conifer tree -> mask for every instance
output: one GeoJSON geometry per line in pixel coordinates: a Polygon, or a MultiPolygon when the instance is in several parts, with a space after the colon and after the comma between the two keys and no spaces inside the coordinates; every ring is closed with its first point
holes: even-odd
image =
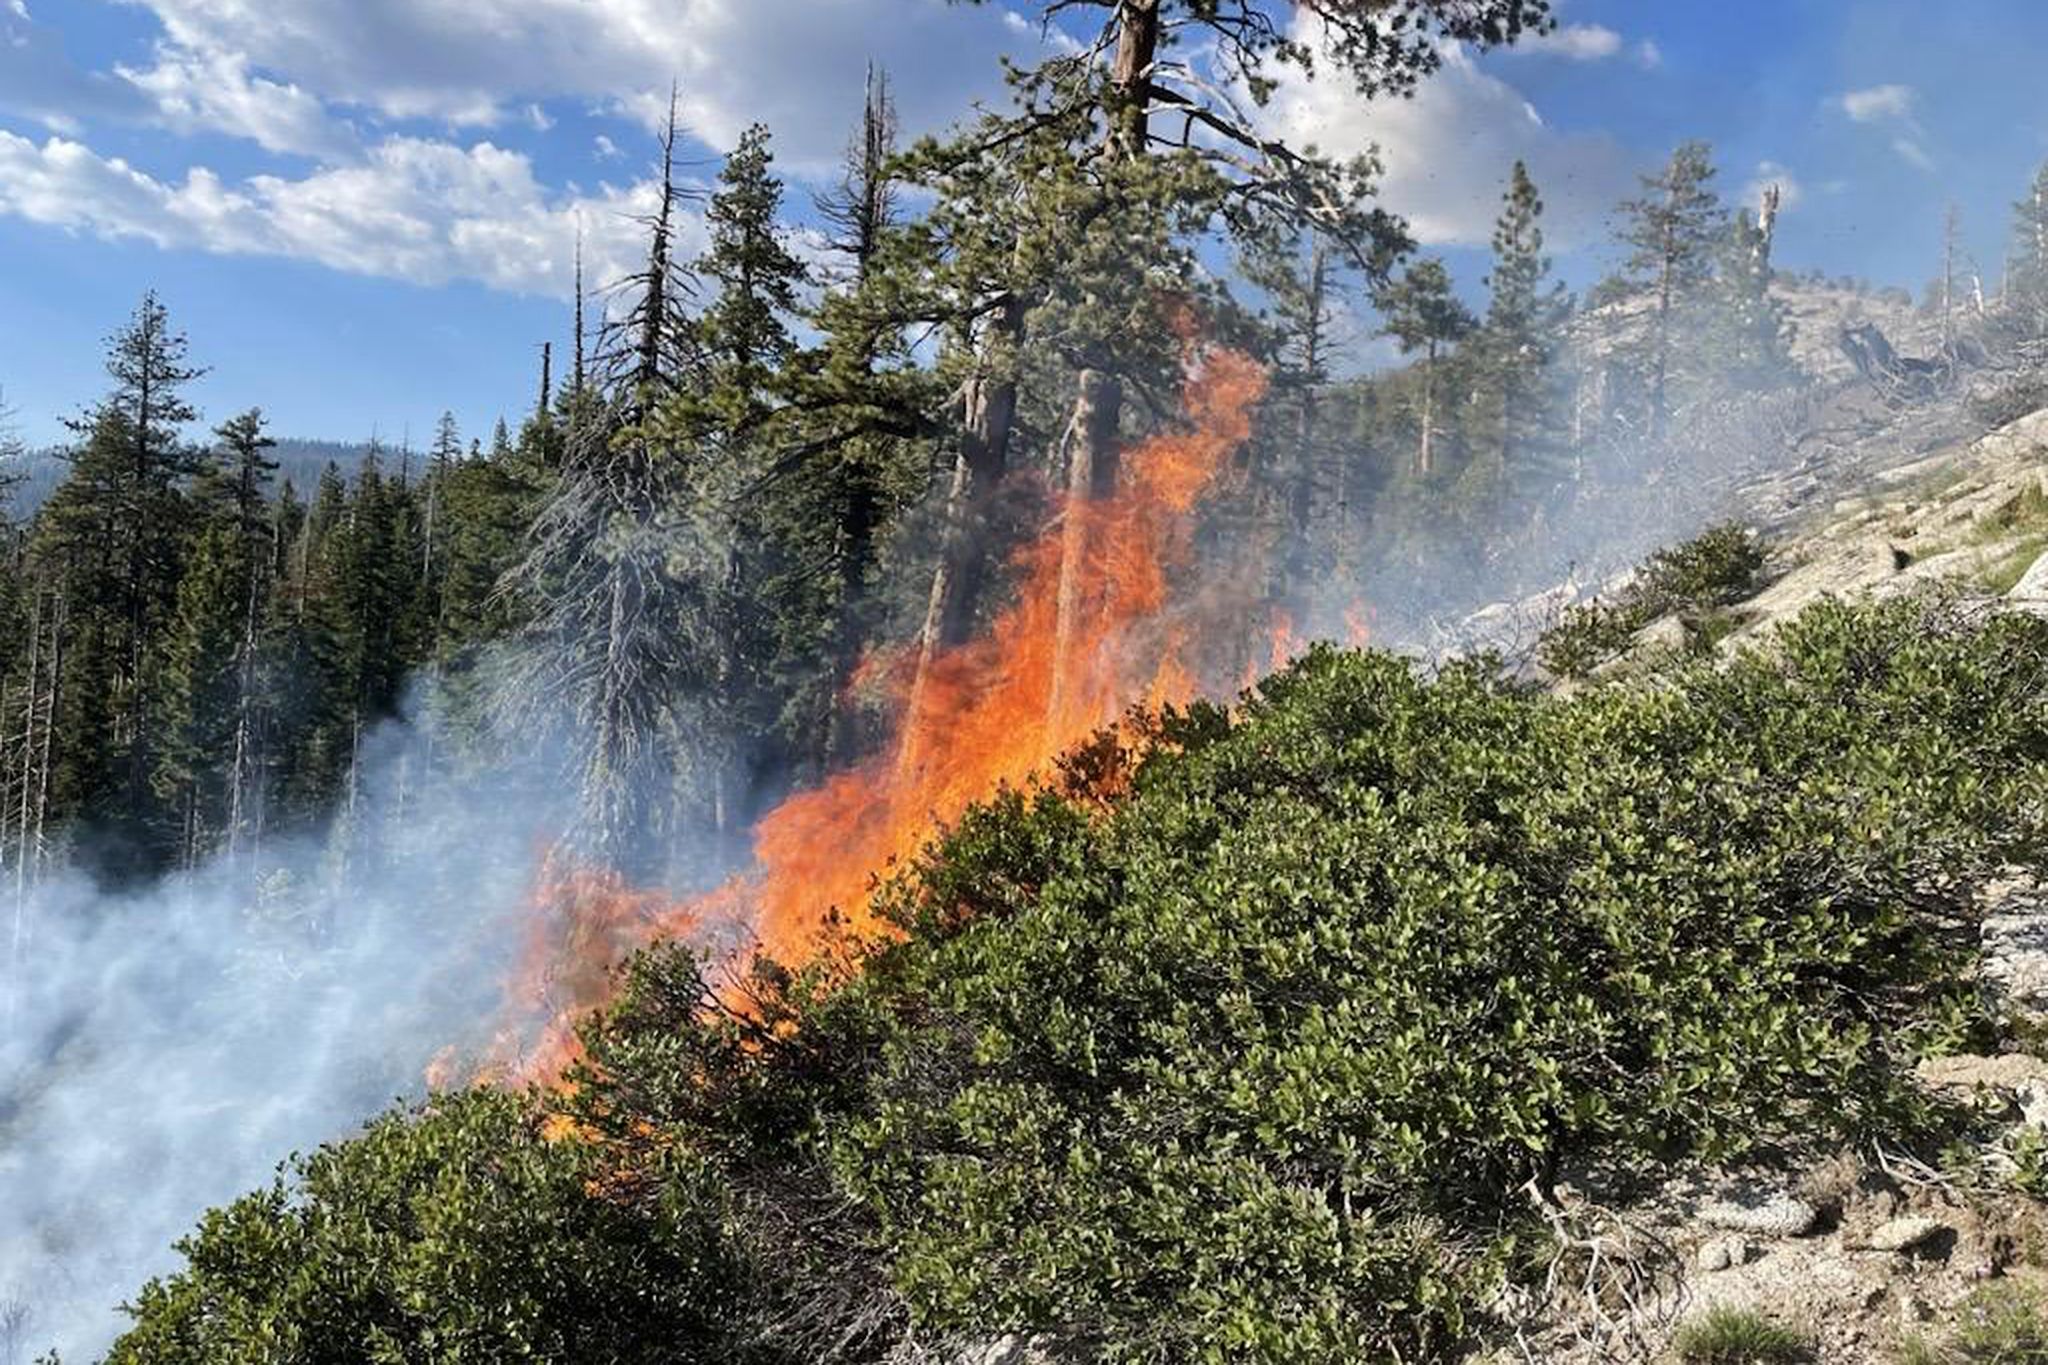
{"type": "Polygon", "coordinates": [[[308,825],[332,808],[335,797],[343,788],[353,756],[359,682],[342,567],[352,553],[348,486],[337,464],[326,464],[300,523],[291,556],[279,648],[282,674],[293,682],[280,723],[283,764],[280,779],[288,815],[294,824],[308,825]]]}
{"type": "Polygon", "coordinates": [[[2006,312],[2025,338],[2032,339],[2048,338],[2048,163],[2043,163],[2028,192],[2014,207],[2013,245],[2006,286],[2006,312]]]}
{"type": "Polygon", "coordinates": [[[750,817],[755,770],[785,767],[775,748],[793,738],[783,715],[792,684],[817,673],[821,654],[830,659],[822,604],[799,542],[809,531],[792,512],[802,500],[797,468],[778,468],[770,453],[775,435],[764,428],[786,400],[785,380],[796,350],[789,328],[807,272],[782,241],[783,186],[774,174],[769,130],[758,124],[748,128],[727,160],[706,211],[711,244],[694,269],[713,292],[698,326],[706,365],[701,412],[680,416],[698,404],[680,400],[677,436],[712,458],[696,488],[726,524],[710,527],[725,556],[703,589],[714,606],[718,708],[730,721],[710,765],[719,773],[713,820],[723,828],[750,817]]]}
{"type": "Polygon", "coordinates": [[[833,249],[846,257],[855,287],[869,280],[886,238],[897,222],[899,192],[893,162],[897,155],[898,119],[887,73],[869,64],[861,126],[848,148],[841,177],[835,189],[816,200],[819,213],[834,229],[833,249]]]}
{"type": "Polygon", "coordinates": [[[274,514],[267,501],[267,489],[278,466],[266,453],[276,445],[266,432],[262,413],[254,408],[223,425],[217,433],[230,472],[233,491],[233,532],[237,545],[235,559],[242,576],[241,634],[237,645],[235,722],[227,785],[226,837],[231,855],[237,856],[263,832],[272,702],[263,649],[279,570],[278,536],[295,512],[288,487],[274,514]]]}
{"type": "MultiPolygon", "coordinates": [[[[1342,166],[1277,141],[1247,118],[1192,65],[1173,58],[1175,46],[1213,44],[1213,65],[1264,105],[1284,67],[1349,79],[1363,97],[1406,94],[1441,65],[1446,43],[1501,44],[1548,23],[1548,0],[1395,0],[1382,4],[1316,4],[1317,39],[1306,42],[1272,6],[1252,0],[1059,0],[1043,5],[1046,18],[1081,8],[1102,13],[1097,41],[1026,74],[1023,88],[1036,119],[1058,109],[1082,113],[1110,155],[1101,158],[1104,194],[1079,206],[1081,229],[1129,192],[1132,165],[1156,158],[1194,160],[1228,190],[1227,224],[1276,213],[1319,228],[1345,244],[1371,273],[1383,274],[1406,241],[1397,224],[1384,214],[1356,212],[1368,166],[1342,166]]],[[[1115,368],[1082,359],[1070,457],[1080,472],[1073,486],[1101,493],[1115,483],[1114,445],[1124,396],[1115,368]]]]}
{"type": "Polygon", "coordinates": [[[1678,146],[1662,172],[1643,178],[1643,195],[1620,206],[1625,218],[1620,240],[1631,249],[1620,280],[1630,289],[1650,299],[1647,331],[1632,350],[1648,394],[1650,424],[1653,435],[1661,438],[1669,428],[1670,388],[1680,315],[1695,303],[1712,276],[1724,215],[1711,183],[1716,173],[1707,143],[1691,141],[1678,146]]]}
{"type": "Polygon", "coordinates": [[[1753,392],[1782,384],[1791,372],[1790,325],[1783,307],[1772,295],[1772,240],[1757,218],[1746,207],[1732,216],[1722,247],[1713,284],[1707,295],[1705,325],[1696,347],[1712,382],[1738,392],[1753,392]]]}
{"type": "Polygon", "coordinates": [[[172,329],[165,306],[151,293],[109,343],[106,369],[113,382],[107,396],[70,426],[80,439],[70,452],[71,469],[38,519],[36,556],[67,597],[65,612],[74,638],[68,695],[61,698],[59,790],[66,811],[99,827],[100,870],[117,877],[147,874],[161,858],[160,825],[155,819],[152,657],[177,599],[183,538],[181,481],[197,464],[181,433],[196,415],[182,390],[204,372],[189,363],[187,339],[172,329]]]}
{"type": "Polygon", "coordinates": [[[1543,202],[1524,162],[1516,161],[1493,237],[1494,266],[1487,280],[1491,297],[1485,321],[1483,364],[1494,410],[1499,464],[1504,477],[1513,480],[1546,462],[1562,440],[1563,404],[1555,369],[1562,331],[1573,306],[1565,285],[1553,279],[1542,226],[1543,202]]]}
{"type": "Polygon", "coordinates": [[[1440,407],[1439,365],[1448,349],[1470,336],[1479,322],[1455,293],[1449,273],[1440,259],[1426,258],[1413,263],[1399,279],[1382,288],[1375,299],[1384,317],[1383,333],[1396,339],[1404,354],[1420,353],[1423,357],[1418,417],[1420,432],[1414,473],[1425,478],[1436,471],[1435,449],[1440,407]]]}
{"type": "Polygon", "coordinates": [[[179,864],[192,867],[229,826],[235,772],[220,758],[235,751],[246,680],[242,666],[250,566],[244,543],[229,524],[216,521],[203,529],[190,552],[163,647],[162,680],[157,702],[158,745],[156,781],[169,818],[173,821],[179,864]]]}
{"type": "Polygon", "coordinates": [[[1274,233],[1250,245],[1241,262],[1245,278],[1265,294],[1269,314],[1271,386],[1264,406],[1272,429],[1273,458],[1254,465],[1270,501],[1277,503],[1277,526],[1268,534],[1286,549],[1266,570],[1269,597],[1276,611],[1307,585],[1311,576],[1312,526],[1319,488],[1323,484],[1325,391],[1331,383],[1334,310],[1342,261],[1322,234],[1276,223],[1274,233]]]}
{"type": "Polygon", "coordinates": [[[0,524],[6,524],[13,510],[11,504],[14,495],[27,476],[24,466],[26,450],[14,424],[15,412],[7,403],[4,389],[0,389],[0,524]]]}
{"type": "Polygon", "coordinates": [[[747,434],[764,419],[769,403],[768,386],[794,351],[787,320],[795,314],[806,271],[784,243],[780,220],[784,189],[773,173],[769,131],[758,123],[748,128],[725,163],[706,213],[711,246],[696,265],[695,275],[716,288],[699,324],[703,350],[710,361],[714,406],[733,433],[747,434]]]}
{"type": "Polygon", "coordinates": [[[507,705],[522,724],[567,726],[575,749],[576,814],[564,840],[582,857],[625,873],[655,873],[667,855],[677,777],[689,766],[680,709],[701,698],[705,655],[716,648],[705,586],[718,584],[726,565],[719,497],[702,495],[706,471],[727,472],[704,448],[703,370],[699,330],[683,309],[696,281],[676,258],[677,215],[685,196],[675,177],[676,121],[673,108],[661,149],[656,207],[647,217],[648,249],[645,265],[620,286],[631,303],[598,337],[553,476],[510,588],[532,605],[527,672],[507,688],[507,705]]]}

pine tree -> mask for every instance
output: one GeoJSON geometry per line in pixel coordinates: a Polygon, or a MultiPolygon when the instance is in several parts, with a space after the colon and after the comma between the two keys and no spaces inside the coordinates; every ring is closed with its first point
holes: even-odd
{"type": "Polygon", "coordinates": [[[12,499],[26,477],[25,468],[26,450],[14,425],[15,411],[7,404],[4,389],[0,389],[0,524],[7,524],[12,511],[12,499]]]}
{"type": "Polygon", "coordinates": [[[286,816],[296,827],[311,825],[332,808],[346,781],[353,750],[356,704],[360,692],[340,564],[349,556],[342,542],[351,535],[348,487],[337,464],[324,466],[310,504],[299,518],[282,590],[276,650],[281,674],[291,682],[278,723],[279,781],[286,816]]]}
{"type": "Polygon", "coordinates": [[[226,836],[230,854],[237,857],[262,836],[267,777],[271,758],[268,747],[274,698],[269,693],[275,678],[263,653],[279,568],[279,534],[296,510],[285,500],[273,514],[266,492],[278,465],[266,454],[276,443],[267,435],[261,411],[253,409],[224,424],[217,432],[232,478],[232,526],[241,578],[241,634],[236,653],[236,703],[232,753],[227,780],[226,836]]]}
{"type": "Polygon", "coordinates": [[[1573,305],[1565,285],[1552,279],[1541,222],[1545,206],[1525,164],[1517,160],[1493,236],[1494,267],[1487,280],[1491,296],[1484,329],[1482,364],[1493,410],[1500,472],[1514,482],[1549,465],[1564,441],[1564,400],[1556,371],[1562,331],[1573,305]]]}
{"type": "MultiPolygon", "coordinates": [[[[422,639],[431,640],[442,615],[441,596],[450,530],[445,503],[453,474],[466,458],[459,428],[452,413],[444,411],[438,422],[426,472],[415,499],[419,517],[418,533],[421,547],[419,573],[419,630],[422,639]]],[[[431,646],[423,651],[430,656],[438,651],[431,646]]]]}
{"type": "Polygon", "coordinates": [[[1716,174],[1708,144],[1692,140],[1678,147],[1660,174],[1643,178],[1644,195],[1620,206],[1625,218],[1620,240],[1632,249],[1620,279],[1631,291],[1648,296],[1650,309],[1647,333],[1631,348],[1647,389],[1652,433],[1661,438],[1669,428],[1670,386],[1678,337],[1676,325],[1682,312],[1697,302],[1712,275],[1724,217],[1719,200],[1710,185],[1716,174]]]}
{"type": "Polygon", "coordinates": [[[2007,274],[2006,312],[2022,336],[2031,339],[2048,338],[2048,163],[2043,164],[2026,196],[2015,205],[2013,251],[2007,274]]]}
{"type": "Polygon", "coordinates": [[[676,123],[673,111],[664,137],[657,206],[645,221],[649,244],[645,266],[622,285],[632,303],[600,333],[548,490],[510,587],[530,605],[528,668],[506,691],[518,724],[566,727],[572,746],[577,811],[564,841],[577,855],[626,874],[660,875],[674,830],[672,788],[689,763],[679,711],[702,696],[705,654],[714,647],[705,586],[718,584],[727,566],[719,510],[732,491],[705,487],[707,475],[731,472],[705,450],[700,332],[682,308],[696,281],[675,257],[676,216],[684,195],[675,180],[676,123]]]}
{"type": "MultiPolygon", "coordinates": [[[[1404,95],[1442,63],[1445,46],[1461,42],[1484,46],[1508,42],[1547,23],[1548,0],[1482,0],[1450,6],[1428,0],[1317,6],[1320,43],[1312,45],[1286,38],[1270,14],[1247,0],[1060,0],[1042,6],[1047,20],[1077,8],[1101,11],[1102,29],[1084,59],[1056,58],[1023,78],[1031,119],[1062,110],[1082,114],[1108,156],[1089,158],[1103,167],[1105,194],[1077,205],[1077,233],[1131,192],[1131,166],[1153,159],[1195,162],[1233,203],[1217,206],[1230,227],[1273,213],[1321,230],[1342,243],[1371,274],[1381,278],[1407,240],[1396,222],[1383,214],[1352,211],[1364,201],[1365,165],[1340,166],[1301,149],[1283,147],[1191,68],[1162,58],[1176,44],[1213,42],[1257,105],[1270,99],[1281,67],[1324,68],[1351,81],[1362,96],[1404,95]],[[1181,122],[1180,134],[1160,134],[1157,124],[1181,122]]],[[[1070,430],[1071,490],[1105,493],[1116,481],[1114,442],[1120,427],[1124,377],[1102,356],[1082,356],[1070,430]]]]}
{"type": "Polygon", "coordinates": [[[1447,350],[1475,332],[1478,320],[1456,295],[1447,269],[1439,259],[1427,258],[1411,264],[1402,277],[1379,290],[1375,299],[1384,317],[1383,333],[1396,339],[1404,354],[1423,354],[1419,419],[1420,428],[1415,474],[1426,478],[1436,471],[1435,449],[1440,417],[1440,364],[1447,350]]]}
{"type": "Polygon", "coordinates": [[[230,824],[233,772],[221,758],[234,752],[246,681],[243,665],[248,588],[251,569],[243,541],[227,523],[215,522],[202,531],[190,553],[163,648],[162,681],[157,693],[159,745],[155,774],[158,792],[173,823],[180,864],[191,867],[230,824]]]}
{"type": "Polygon", "coordinates": [[[1743,208],[1732,217],[1711,288],[1707,291],[1704,324],[1695,349],[1706,377],[1714,385],[1740,393],[1760,391],[1783,384],[1792,373],[1789,320],[1783,306],[1772,296],[1772,239],[1760,220],[1743,208]]]}
{"type": "Polygon", "coordinates": [[[750,817],[757,772],[786,766],[770,745],[786,745],[794,736],[784,722],[790,691],[829,654],[820,599],[799,541],[809,531],[788,514],[803,502],[799,466],[779,468],[770,453],[776,436],[764,428],[784,401],[782,380],[796,352],[789,328],[807,272],[781,240],[783,187],[773,174],[769,132],[757,124],[748,129],[728,158],[707,211],[711,246],[696,265],[697,275],[716,289],[699,326],[707,368],[701,415],[682,424],[689,437],[714,452],[723,469],[707,471],[706,490],[726,490],[728,525],[714,534],[725,543],[726,560],[706,587],[717,619],[717,686],[721,711],[734,722],[728,755],[712,759],[718,769],[739,769],[735,790],[714,796],[714,818],[722,829],[750,817]]]}
{"type": "Polygon", "coordinates": [[[784,190],[773,174],[769,131],[757,123],[745,132],[724,166],[706,214],[711,246],[695,267],[698,276],[716,287],[700,324],[704,350],[713,363],[713,382],[733,430],[749,430],[765,416],[764,389],[794,350],[786,320],[796,312],[806,270],[783,242],[780,219],[784,190]]]}
{"type": "Polygon", "coordinates": [[[108,344],[107,371],[114,384],[102,401],[70,425],[80,439],[69,454],[71,469],[38,519],[35,553],[44,570],[68,599],[64,610],[74,637],[68,693],[59,699],[57,786],[61,809],[98,827],[99,871],[122,877],[147,874],[163,853],[155,807],[152,656],[171,615],[179,586],[184,514],[180,482],[198,463],[180,433],[197,416],[181,391],[204,372],[188,363],[188,342],[171,328],[166,309],[152,293],[108,344]]]}
{"type": "Polygon", "coordinates": [[[1266,501],[1276,506],[1265,539],[1276,540],[1285,548],[1265,569],[1268,599],[1276,612],[1309,586],[1312,573],[1313,525],[1319,491],[1325,483],[1324,415],[1325,393],[1331,382],[1332,332],[1342,262],[1321,233],[1293,231],[1283,224],[1266,239],[1252,243],[1243,255],[1242,268],[1247,281],[1264,292],[1269,310],[1271,385],[1264,408],[1274,432],[1264,444],[1274,447],[1268,459],[1253,462],[1266,501]]]}
{"type": "Polygon", "coordinates": [[[860,129],[848,148],[840,180],[833,191],[817,199],[818,212],[834,228],[833,249],[847,258],[855,287],[869,280],[886,238],[897,222],[899,192],[893,164],[897,154],[898,119],[887,74],[870,63],[860,129]]]}
{"type": "MultiPolygon", "coordinates": [[[[922,654],[961,638],[974,620],[988,543],[984,512],[1011,465],[1011,448],[1026,401],[1018,378],[1037,337],[1057,339],[1057,366],[1070,382],[1054,462],[1068,497],[1097,498],[1116,487],[1129,391],[1155,391],[1176,358],[1167,316],[1199,273],[1193,239],[1220,226],[1234,236],[1276,217],[1322,231],[1377,283],[1408,243],[1397,219],[1363,207],[1373,168],[1365,162],[1339,163],[1279,141],[1221,87],[1230,84],[1264,105],[1284,68],[1326,68],[1366,96],[1408,93],[1460,42],[1489,47],[1545,25],[1548,0],[1477,0],[1452,6],[1425,0],[1316,6],[1320,43],[1297,42],[1264,6],[1232,0],[1042,0],[1045,21],[1068,25],[1099,15],[1101,27],[1074,50],[1012,74],[1018,105],[918,159],[921,173],[947,182],[932,226],[951,249],[947,275],[966,280],[953,321],[961,434],[947,497],[949,539],[934,572],[922,654]],[[1176,47],[1213,47],[1231,78],[1219,84],[1173,54],[1176,47]]],[[[1096,586],[1067,575],[1059,588],[1063,623],[1096,586]]],[[[1079,572],[1079,545],[1070,545],[1062,560],[1079,572]]]]}

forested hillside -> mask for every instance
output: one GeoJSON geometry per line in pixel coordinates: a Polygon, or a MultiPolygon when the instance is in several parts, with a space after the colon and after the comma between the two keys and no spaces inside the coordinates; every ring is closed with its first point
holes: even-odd
{"type": "Polygon", "coordinates": [[[964,1360],[980,1345],[1023,1333],[1064,1361],[1458,1360],[1513,1331],[1515,1297],[1551,1274],[1609,1274],[1567,1235],[1557,1188],[1567,1178],[1620,1192],[1673,1166],[1868,1141],[1933,1147],[1975,1131],[1968,1109],[1932,1104],[1911,1079],[1917,1057],[1997,1036],[1974,985],[1976,898],[2002,867],[2048,849],[2037,795],[2048,782],[2048,624],[2022,615],[1979,620],[1922,604],[1809,613],[1774,652],[1559,701],[1471,663],[1426,680],[1396,657],[1319,649],[1269,681],[1236,713],[1203,706],[1134,723],[1119,762],[1077,755],[1046,785],[978,808],[880,895],[884,932],[799,973],[764,962],[723,987],[680,945],[640,958],[613,1006],[583,1030],[588,1057],[552,1090],[450,1094],[303,1163],[286,1182],[216,1213],[186,1246],[189,1270],[146,1291],[117,1362],[361,1359],[689,1361],[964,1360]]]}
{"type": "Polygon", "coordinates": [[[1377,200],[1376,169],[1275,140],[1257,112],[1286,70],[1398,100],[1437,76],[1453,44],[1503,48],[1548,30],[1545,0],[1324,4],[1320,46],[1252,2],[1061,0],[1101,33],[1010,74],[1010,99],[930,138],[901,138],[887,74],[873,72],[836,187],[806,207],[778,173],[772,129],[748,128],[697,196],[671,109],[633,273],[578,283],[536,375],[504,375],[507,415],[486,433],[444,419],[425,448],[281,446],[263,412],[197,412],[208,347],[153,293],[111,326],[103,390],[0,527],[0,1204],[0,1365],[55,1343],[120,1362],[964,1362],[1009,1346],[1075,1362],[1456,1360],[1508,1346],[1563,1275],[1598,1283],[1599,1235],[1565,1216],[1565,1186],[1635,1189],[1680,1166],[1803,1156],[1882,1139],[1923,1157],[2003,1139],[1911,1080],[1922,1057],[2024,1039],[1976,978],[1982,896],[2047,853],[2048,638],[2040,621],[1946,594],[1817,607],[1732,660],[1715,658],[1766,563],[1747,521],[1760,487],[1834,491],[1815,433],[1844,448],[1932,410],[1976,437],[2048,404],[2048,167],[2020,205],[2008,270],[1987,288],[1951,250],[1921,302],[1777,268],[1778,189],[1724,196],[1711,147],[1685,142],[1613,212],[1612,277],[1578,300],[1553,269],[1541,185],[1507,165],[1485,276],[1459,281],[1377,200]],[[1622,668],[1661,619],[1679,634],[1643,674],[1622,668]],[[1475,643],[1523,648],[1422,666],[1413,656],[1475,643]],[[1360,369],[1361,320],[1400,360],[1360,369]]]}
{"type": "MultiPolygon", "coordinates": [[[[875,699],[848,685],[877,649],[941,649],[968,640],[1001,602],[1006,562],[1059,489],[1110,488],[1115,446],[1172,420],[1184,328],[1193,322],[1269,366],[1272,386],[1229,492],[1202,511],[1205,559],[1263,621],[1237,642],[1233,678],[1283,621],[1302,639],[1377,611],[1401,634],[1427,619],[1546,584],[1579,550],[1588,507],[1646,518],[1632,553],[1703,518],[1727,487],[1691,464],[1711,437],[1727,470],[1760,457],[1748,399],[1792,394],[1809,380],[1789,359],[1788,300],[1804,297],[1770,270],[1771,222],[1720,201],[1707,148],[1689,144],[1622,209],[1621,272],[1603,289],[1633,302],[1572,322],[1573,300],[1548,273],[1539,190],[1519,165],[1505,189],[1483,311],[1470,309],[1439,262],[1404,258],[1405,237],[1338,168],[1288,164],[1241,182],[1196,155],[1153,148],[1120,183],[1067,160],[1076,137],[1027,112],[906,150],[894,149],[886,84],[878,78],[841,195],[825,206],[844,233],[823,267],[791,253],[767,129],[748,134],[708,206],[714,241],[701,260],[678,261],[661,219],[651,223],[645,272],[578,312],[533,407],[482,440],[444,421],[423,452],[370,446],[284,476],[260,410],[206,426],[182,395],[203,359],[153,296],[109,341],[107,394],[76,419],[62,478],[11,531],[4,588],[9,862],[78,859],[114,880],[144,878],[323,823],[352,786],[357,744],[419,682],[457,747],[475,726],[473,675],[487,646],[517,640],[551,657],[524,686],[558,693],[599,734],[631,728],[661,752],[583,755],[597,842],[659,827],[740,831],[781,796],[861,754],[876,735],[875,699]],[[1413,365],[1363,378],[1334,372],[1333,315],[1367,303],[1413,365]],[[1077,194],[1123,214],[1091,266],[1064,202],[1077,194]],[[1042,183],[1028,196],[981,202],[1027,166],[1042,183]],[[1663,462],[1673,485],[1639,502],[1663,462]],[[1234,269],[1219,280],[1206,267],[1226,247],[1234,269]],[[615,808],[626,790],[664,813],[615,808]]],[[[2017,267],[2002,309],[1964,322],[2023,338],[2031,267],[2017,267]]]]}

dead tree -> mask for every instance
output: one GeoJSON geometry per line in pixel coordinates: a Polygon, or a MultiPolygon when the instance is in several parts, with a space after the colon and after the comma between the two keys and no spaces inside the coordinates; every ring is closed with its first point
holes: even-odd
{"type": "Polygon", "coordinates": [[[665,819],[678,763],[673,707],[705,679],[692,671],[709,647],[707,580],[689,562],[682,516],[688,479],[706,463],[662,429],[662,410],[699,370],[685,305],[696,284],[674,257],[677,213],[685,197],[675,178],[676,119],[673,105],[662,141],[658,202],[643,220],[649,243],[645,266],[612,288],[629,302],[618,317],[603,324],[583,382],[591,386],[566,442],[560,479],[531,530],[529,552],[506,585],[538,605],[523,666],[504,703],[516,725],[542,718],[567,726],[575,756],[575,809],[566,841],[573,855],[630,875],[647,863],[665,819]]]}
{"type": "Polygon", "coordinates": [[[1843,325],[1838,338],[1839,347],[1861,376],[1890,403],[1899,404],[1922,399],[1936,393],[1952,374],[1952,367],[1948,362],[1900,356],[1880,328],[1872,322],[1843,325]]]}

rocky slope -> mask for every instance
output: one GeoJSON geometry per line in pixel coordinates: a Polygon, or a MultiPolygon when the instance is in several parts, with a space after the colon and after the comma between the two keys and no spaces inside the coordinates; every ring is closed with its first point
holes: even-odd
{"type": "MultiPolygon", "coordinates": [[[[1673,1342],[1718,1309],[1789,1326],[1823,1365],[1887,1362],[2048,1359],[2048,1355],[1969,1355],[1950,1345],[1963,1325],[1984,1318],[1995,1294],[2048,1295],[2048,1208],[2014,1189],[2014,1175],[2048,1146],[2048,890],[2020,869],[1985,909],[1982,978],[2041,1053],[1946,1057],[1921,1068],[1928,1091],[1979,1106],[1997,1136],[1957,1155],[1959,1169],[1936,1169],[1884,1150],[1844,1153],[1804,1169],[1683,1171],[1654,1196],[1611,1209],[1591,1176],[1569,1192],[1555,1220],[1577,1253],[1560,1262],[1565,1285],[1503,1360],[1690,1360],[1673,1342]]],[[[1932,401],[1896,410],[1847,380],[1818,396],[1814,427],[1744,490],[1744,500],[1771,553],[1758,592],[1731,609],[1727,649],[1757,642],[1819,599],[1946,588],[1984,609],[2048,613],[2048,409],[1992,424],[2039,376],[2009,372],[1969,377],[1932,401]]],[[[1621,670],[1687,645],[1691,623],[1669,616],[1645,628],[1621,670]]],[[[1573,586],[1543,600],[1493,612],[1493,621],[1535,619],[1598,593],[1573,586]]]]}

